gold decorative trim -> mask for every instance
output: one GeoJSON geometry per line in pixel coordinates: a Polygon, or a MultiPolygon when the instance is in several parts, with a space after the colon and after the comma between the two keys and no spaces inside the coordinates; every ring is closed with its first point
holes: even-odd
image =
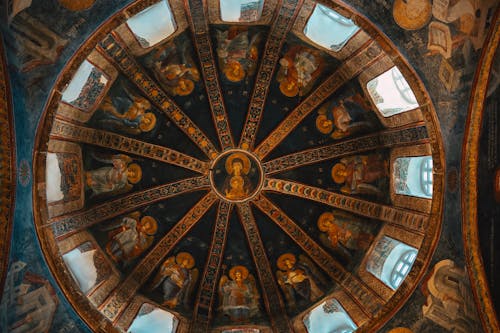
{"type": "Polygon", "coordinates": [[[479,154],[479,145],[486,94],[490,76],[490,71],[500,40],[500,27],[499,12],[498,8],[487,41],[483,47],[483,52],[478,65],[478,70],[475,77],[469,107],[463,146],[461,166],[463,171],[462,178],[462,227],[465,257],[472,288],[484,330],[488,332],[500,332],[500,324],[493,304],[483,263],[479,241],[478,218],[478,183],[477,179],[479,154]]]}
{"type": "Polygon", "coordinates": [[[3,293],[3,288],[9,261],[9,254],[14,212],[15,200],[16,176],[16,170],[15,163],[16,159],[15,152],[15,142],[13,128],[13,112],[11,92],[3,44],[0,37],[0,128],[2,128],[2,132],[0,136],[0,182],[1,186],[0,191],[0,257],[0,294],[3,293]]]}

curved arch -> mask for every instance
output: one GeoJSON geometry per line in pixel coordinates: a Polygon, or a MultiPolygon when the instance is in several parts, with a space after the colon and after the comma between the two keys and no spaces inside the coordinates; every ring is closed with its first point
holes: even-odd
{"type": "Polygon", "coordinates": [[[10,243],[14,211],[16,179],[15,164],[15,146],[13,126],[13,120],[11,94],[4,50],[2,41],[0,38],[0,128],[2,128],[2,133],[0,136],[0,183],[2,186],[0,189],[0,210],[3,214],[0,214],[0,294],[2,294],[9,260],[10,243]]]}
{"type": "Polygon", "coordinates": [[[480,135],[484,109],[491,68],[500,40],[500,32],[499,11],[497,10],[492,28],[478,65],[479,70],[476,74],[470,102],[463,147],[461,167],[463,171],[462,180],[462,225],[465,256],[472,288],[479,310],[483,327],[488,332],[500,332],[500,325],[492,301],[487,279],[484,268],[479,241],[478,218],[478,183],[477,179],[480,135]]]}

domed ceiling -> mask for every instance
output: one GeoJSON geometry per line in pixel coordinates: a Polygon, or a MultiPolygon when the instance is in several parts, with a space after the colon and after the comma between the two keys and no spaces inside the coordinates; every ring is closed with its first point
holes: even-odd
{"type": "Polygon", "coordinates": [[[427,267],[440,232],[443,186],[443,153],[435,113],[422,83],[391,43],[364,18],[343,5],[332,2],[321,4],[311,1],[244,1],[191,0],[187,1],[137,1],[109,19],[77,51],[56,82],[37,136],[34,189],[35,219],[44,254],[63,291],[82,318],[96,331],[134,331],[155,310],[172,331],[283,332],[369,331],[381,326],[406,301],[427,267]]]}

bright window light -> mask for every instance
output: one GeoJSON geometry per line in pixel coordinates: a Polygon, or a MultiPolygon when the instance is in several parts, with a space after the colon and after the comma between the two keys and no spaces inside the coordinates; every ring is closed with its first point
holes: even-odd
{"type": "Polygon", "coordinates": [[[80,66],[71,81],[63,92],[62,100],[76,107],[86,111],[92,107],[97,101],[104,89],[108,81],[105,75],[97,68],[89,62],[86,59],[80,66]]]}
{"type": "Polygon", "coordinates": [[[342,16],[333,10],[320,4],[317,4],[305,27],[304,32],[305,35],[314,42],[324,47],[332,50],[336,52],[340,51],[351,37],[359,30],[359,27],[355,25],[353,21],[342,16]]]}
{"type": "Polygon", "coordinates": [[[157,3],[149,7],[127,20],[127,24],[138,40],[140,45],[144,48],[148,48],[157,44],[172,34],[176,28],[174,20],[168,4],[165,0],[157,3]]]}
{"type": "Polygon", "coordinates": [[[413,92],[405,79],[397,67],[394,67],[368,82],[367,86],[368,92],[370,96],[376,105],[377,109],[381,112],[384,117],[388,117],[414,109],[419,106],[413,92]]]}
{"type": "Polygon", "coordinates": [[[145,303],[141,307],[138,314],[127,331],[129,333],[172,333],[176,331],[178,323],[178,319],[174,315],[169,312],[160,309],[153,306],[149,304],[145,303]]]}
{"type": "Polygon", "coordinates": [[[336,299],[329,299],[316,307],[304,317],[304,323],[309,333],[349,333],[353,332],[358,328],[346,311],[336,299]]]}
{"type": "Polygon", "coordinates": [[[262,14],[264,0],[220,0],[220,4],[221,20],[228,22],[253,22],[259,20],[262,14]]]}

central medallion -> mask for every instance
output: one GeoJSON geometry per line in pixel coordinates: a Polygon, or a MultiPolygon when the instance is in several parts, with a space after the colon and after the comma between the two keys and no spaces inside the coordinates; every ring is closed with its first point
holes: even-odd
{"type": "Polygon", "coordinates": [[[258,160],[247,151],[237,149],[233,149],[224,152],[213,161],[210,172],[210,176],[211,184],[216,193],[224,200],[232,202],[243,202],[255,197],[262,187],[263,179],[263,173],[262,168],[258,160]]]}

